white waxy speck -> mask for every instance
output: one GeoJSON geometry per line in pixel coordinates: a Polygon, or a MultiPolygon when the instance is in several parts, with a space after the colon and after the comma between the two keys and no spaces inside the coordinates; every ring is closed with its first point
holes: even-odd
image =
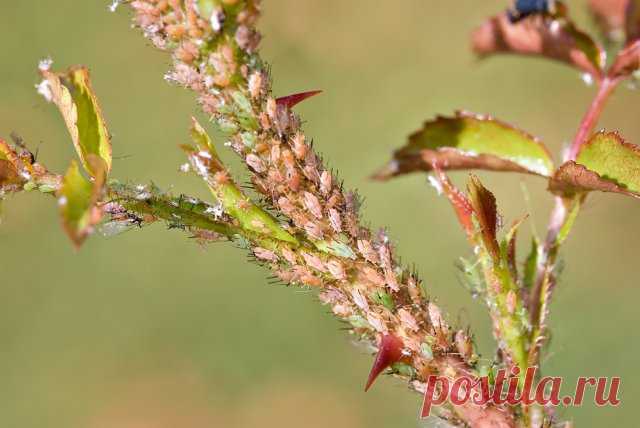
{"type": "Polygon", "coordinates": [[[121,0],[113,0],[109,6],[108,5],[108,10],[111,12],[116,12],[117,9],[121,2],[121,0]]]}
{"type": "Polygon", "coordinates": [[[212,29],[217,33],[218,32],[222,29],[222,22],[220,14],[216,11],[213,12],[210,20],[212,29]]]}
{"type": "Polygon", "coordinates": [[[51,67],[53,63],[53,60],[49,57],[40,60],[38,66],[38,67],[40,71],[48,71],[51,67]]]}
{"type": "Polygon", "coordinates": [[[367,301],[358,289],[353,289],[351,292],[352,297],[354,302],[358,307],[364,311],[368,311],[369,310],[369,306],[367,301]]]}
{"type": "Polygon", "coordinates": [[[584,72],[586,73],[582,73],[581,78],[582,80],[585,84],[586,85],[590,87],[593,85],[594,81],[592,74],[588,73],[584,72]]]}
{"type": "Polygon", "coordinates": [[[571,151],[570,143],[569,142],[565,142],[563,143],[562,152],[562,158],[565,162],[569,160],[570,151],[571,151]]]}
{"type": "Polygon", "coordinates": [[[58,205],[61,206],[66,206],[68,202],[67,198],[64,196],[63,196],[58,199],[58,205]]]}
{"type": "Polygon", "coordinates": [[[377,314],[373,313],[368,313],[367,316],[367,320],[370,325],[377,331],[382,333],[386,333],[388,330],[384,322],[377,314]]]}
{"type": "Polygon", "coordinates": [[[167,83],[174,84],[178,83],[178,79],[176,77],[175,73],[171,72],[166,72],[163,77],[163,78],[167,83]]]}
{"type": "Polygon", "coordinates": [[[150,199],[152,195],[148,192],[142,192],[135,196],[136,200],[143,201],[150,199]]]}
{"type": "Polygon", "coordinates": [[[189,163],[183,163],[179,168],[180,171],[184,173],[186,173],[190,172],[191,168],[191,167],[189,163]]]}
{"type": "Polygon", "coordinates": [[[443,194],[443,188],[441,183],[437,178],[432,175],[427,176],[429,184],[437,191],[437,193],[439,196],[443,194]]]}
{"type": "Polygon", "coordinates": [[[47,79],[34,86],[37,90],[37,93],[44,97],[48,102],[51,102],[53,98],[53,94],[52,94],[50,85],[47,79]]]}
{"type": "Polygon", "coordinates": [[[212,159],[212,157],[210,153],[206,151],[200,151],[197,155],[206,159],[212,159]]]}
{"type": "Polygon", "coordinates": [[[217,219],[220,219],[224,213],[224,209],[222,205],[223,204],[218,204],[218,205],[210,207],[208,207],[205,211],[205,213],[212,215],[217,219]]]}

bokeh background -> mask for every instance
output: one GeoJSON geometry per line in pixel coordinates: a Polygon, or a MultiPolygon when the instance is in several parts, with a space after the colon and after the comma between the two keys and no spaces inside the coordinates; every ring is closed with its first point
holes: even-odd
{"type": "MultiPolygon", "coordinates": [[[[417,427],[420,398],[392,379],[382,380],[368,395],[361,392],[372,358],[355,346],[309,292],[266,285],[264,270],[247,263],[245,253],[222,243],[203,249],[183,235],[160,225],[110,238],[95,237],[77,254],[60,230],[55,201],[37,194],[15,196],[5,204],[0,234],[0,426],[25,428],[324,427],[344,428],[417,427]]],[[[365,197],[364,216],[374,226],[388,226],[403,259],[416,264],[432,293],[457,323],[472,324],[480,347],[488,357],[493,346],[485,310],[458,284],[456,258],[470,253],[446,202],[437,198],[423,176],[412,176],[382,185],[367,179],[423,120],[461,108],[498,116],[538,135],[558,152],[572,136],[593,92],[573,69],[539,60],[505,57],[479,63],[468,50],[468,32],[486,16],[506,6],[507,1],[447,0],[401,0],[381,2],[366,0],[265,0],[264,5],[264,57],[271,62],[277,95],[321,87],[326,93],[299,106],[307,131],[330,164],[365,197]]],[[[156,183],[166,189],[207,196],[196,177],[180,175],[177,166],[184,161],[177,145],[186,141],[189,115],[199,114],[189,92],[166,85],[161,77],[168,67],[168,56],[153,49],[130,25],[126,9],[109,14],[106,0],[2,1],[0,12],[0,135],[19,132],[52,170],[62,171],[74,154],[59,113],[35,94],[37,60],[51,55],[59,69],[78,62],[89,66],[114,138],[114,177],[156,183]]],[[[553,344],[545,359],[546,372],[574,382],[577,376],[622,376],[622,405],[618,408],[585,407],[559,411],[582,427],[637,424],[638,376],[638,255],[640,251],[640,204],[621,196],[592,196],[564,252],[565,269],[553,308],[553,344]]],[[[542,232],[551,205],[542,180],[505,175],[480,174],[497,195],[506,221],[531,212],[531,228],[542,232]],[[524,185],[532,197],[528,205],[522,189],[524,185]]],[[[623,87],[611,102],[601,126],[619,130],[632,142],[640,142],[639,93],[623,87]]],[[[582,1],[571,1],[576,19],[586,28],[593,28],[582,1]]],[[[225,157],[241,172],[232,154],[225,157]]],[[[453,174],[461,182],[465,174],[453,174]]]]}

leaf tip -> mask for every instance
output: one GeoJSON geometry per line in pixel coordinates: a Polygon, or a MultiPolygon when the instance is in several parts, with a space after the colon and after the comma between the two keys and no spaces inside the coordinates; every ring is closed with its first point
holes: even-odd
{"type": "Polygon", "coordinates": [[[374,181],[387,181],[397,175],[399,171],[399,165],[396,160],[392,160],[384,166],[375,172],[369,178],[374,181]]]}

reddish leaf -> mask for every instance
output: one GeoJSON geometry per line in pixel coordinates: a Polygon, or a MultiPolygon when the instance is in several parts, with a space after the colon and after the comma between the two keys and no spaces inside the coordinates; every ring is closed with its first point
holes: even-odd
{"type": "Polygon", "coordinates": [[[634,193],[627,190],[613,182],[602,178],[599,174],[573,161],[569,161],[561,166],[556,172],[549,183],[549,190],[554,193],[565,196],[570,197],[580,192],[595,191],[618,193],[640,198],[640,194],[634,193]]]}
{"type": "Polygon", "coordinates": [[[629,76],[640,68],[640,40],[636,40],[620,51],[608,74],[612,78],[623,78],[629,76]]]}
{"type": "Polygon", "coordinates": [[[368,391],[380,374],[385,370],[401,360],[403,344],[402,340],[392,335],[386,335],[382,337],[377,355],[367,381],[365,388],[365,392],[368,391]]]}
{"type": "Polygon", "coordinates": [[[556,60],[569,64],[591,74],[597,78],[601,77],[606,58],[603,50],[589,35],[577,29],[571,21],[565,18],[554,18],[538,15],[529,17],[513,25],[505,13],[491,18],[473,32],[472,41],[474,51],[482,57],[500,53],[509,53],[547,57],[556,60]]]}
{"type": "Polygon", "coordinates": [[[471,203],[465,195],[456,187],[452,184],[445,173],[435,164],[434,164],[433,168],[436,174],[436,179],[440,188],[440,189],[449,200],[455,212],[460,223],[469,237],[473,232],[473,219],[472,221],[473,210],[471,203]]]}
{"type": "Polygon", "coordinates": [[[288,96],[277,98],[276,102],[279,107],[285,107],[291,109],[298,104],[305,100],[319,94],[323,92],[320,90],[311,91],[293,94],[288,96]]]}
{"type": "Polygon", "coordinates": [[[495,196],[487,189],[483,186],[478,177],[472,175],[468,187],[468,191],[475,216],[481,229],[482,236],[485,246],[494,259],[499,258],[499,246],[497,240],[498,218],[497,206],[495,196]]]}
{"type": "Polygon", "coordinates": [[[628,2],[626,13],[625,25],[626,29],[626,39],[628,43],[632,42],[640,38],[640,0],[627,0],[628,2]]]}
{"type": "Polygon", "coordinates": [[[629,0],[589,0],[589,6],[594,18],[604,34],[611,40],[620,41],[624,40],[624,34],[626,19],[626,13],[629,0]]]}

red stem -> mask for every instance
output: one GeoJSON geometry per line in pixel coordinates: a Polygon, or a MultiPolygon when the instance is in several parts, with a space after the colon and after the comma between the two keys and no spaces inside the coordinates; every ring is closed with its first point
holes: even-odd
{"type": "MultiPolygon", "coordinates": [[[[538,265],[537,280],[535,289],[531,297],[530,304],[532,322],[535,327],[539,321],[539,315],[541,300],[541,295],[544,279],[545,270],[555,264],[557,239],[561,229],[566,221],[568,213],[566,201],[561,197],[556,197],[548,228],[547,236],[538,265]]],[[[606,103],[620,82],[620,79],[612,79],[606,76],[601,82],[596,95],[581,122],[575,137],[563,161],[575,161],[583,145],[587,142],[590,135],[598,122],[606,103]]]]}
{"type": "Polygon", "coordinates": [[[579,126],[578,131],[568,152],[565,161],[575,161],[583,144],[586,142],[597,123],[605,106],[607,101],[619,83],[619,79],[612,79],[606,76],[601,82],[598,92],[579,126]]]}

